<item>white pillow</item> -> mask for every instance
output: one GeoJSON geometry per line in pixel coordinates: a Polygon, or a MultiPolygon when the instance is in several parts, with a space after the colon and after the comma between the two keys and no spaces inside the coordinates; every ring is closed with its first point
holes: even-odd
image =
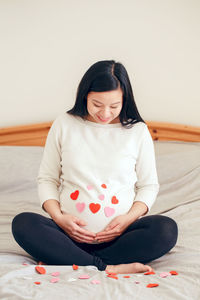
{"type": "Polygon", "coordinates": [[[16,187],[16,189],[23,187],[31,187],[36,186],[36,178],[38,173],[43,151],[43,147],[25,146],[0,146],[0,185],[1,189],[8,189],[9,186],[16,187]]]}
{"type": "Polygon", "coordinates": [[[155,148],[156,162],[158,177],[160,188],[157,198],[149,213],[149,214],[153,214],[162,213],[174,208],[180,205],[188,203],[194,201],[200,200],[200,143],[185,142],[167,141],[154,141],[155,148]]]}

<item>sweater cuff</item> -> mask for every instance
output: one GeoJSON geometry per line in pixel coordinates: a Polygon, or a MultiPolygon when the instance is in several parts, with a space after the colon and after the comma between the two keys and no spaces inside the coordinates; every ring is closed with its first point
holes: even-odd
{"type": "Polygon", "coordinates": [[[59,191],[55,188],[54,184],[53,186],[49,184],[47,185],[42,184],[41,187],[39,184],[38,187],[38,191],[40,202],[40,204],[43,210],[45,211],[43,207],[43,203],[47,200],[51,199],[58,200],[56,201],[60,202],[59,191]]]}
{"type": "Polygon", "coordinates": [[[147,186],[149,187],[144,187],[137,190],[135,198],[133,202],[140,201],[146,204],[148,208],[147,214],[149,212],[156,199],[157,195],[159,191],[159,184],[154,184],[152,185],[147,186]]]}

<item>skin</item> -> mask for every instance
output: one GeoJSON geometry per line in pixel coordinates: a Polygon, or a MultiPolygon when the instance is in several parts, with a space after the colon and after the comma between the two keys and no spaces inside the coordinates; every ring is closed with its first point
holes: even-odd
{"type": "Polygon", "coordinates": [[[116,90],[104,92],[92,92],[88,93],[87,98],[87,105],[88,115],[86,119],[92,122],[94,122],[102,124],[109,124],[120,123],[119,116],[123,103],[123,95],[122,90],[119,88],[116,90]]]}

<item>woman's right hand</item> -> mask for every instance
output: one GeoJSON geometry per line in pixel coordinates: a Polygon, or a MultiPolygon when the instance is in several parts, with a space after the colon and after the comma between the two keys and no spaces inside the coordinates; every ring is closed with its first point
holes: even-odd
{"type": "Polygon", "coordinates": [[[92,232],[82,228],[79,226],[84,226],[88,224],[83,220],[77,217],[67,213],[63,212],[62,213],[62,214],[54,220],[57,225],[61,228],[74,240],[80,243],[88,243],[92,244],[95,239],[96,234],[92,232]]]}

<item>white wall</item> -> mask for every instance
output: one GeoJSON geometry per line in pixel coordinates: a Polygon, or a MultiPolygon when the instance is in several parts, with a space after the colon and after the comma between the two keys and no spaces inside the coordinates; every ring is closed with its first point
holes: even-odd
{"type": "Polygon", "coordinates": [[[81,78],[90,65],[99,60],[108,59],[114,59],[124,64],[130,76],[137,105],[142,117],[147,120],[171,122],[197,126],[200,126],[200,4],[200,0],[98,0],[0,0],[0,33],[1,37],[0,56],[0,102],[0,127],[50,121],[54,119],[60,114],[72,107],[75,99],[76,89],[81,78]]]}

